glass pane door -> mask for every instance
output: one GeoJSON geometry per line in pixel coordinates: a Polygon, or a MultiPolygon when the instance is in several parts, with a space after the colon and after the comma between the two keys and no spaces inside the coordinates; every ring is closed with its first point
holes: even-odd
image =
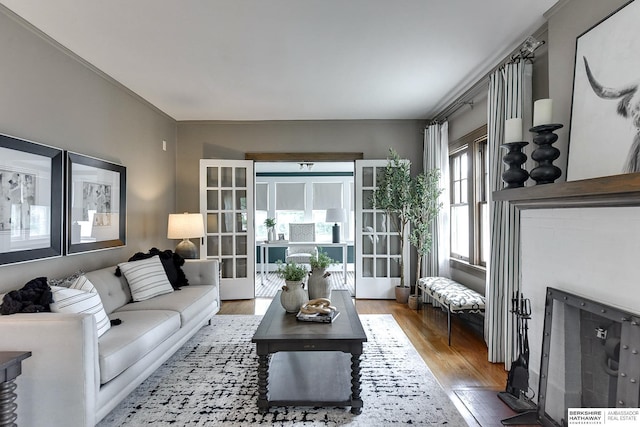
{"type": "Polygon", "coordinates": [[[220,263],[221,279],[220,294],[222,300],[237,299],[253,299],[255,294],[255,239],[253,215],[254,210],[253,175],[253,161],[202,159],[200,163],[200,209],[206,219],[206,230],[200,253],[207,259],[218,259],[220,263]]]}
{"type": "Polygon", "coordinates": [[[405,244],[405,250],[401,252],[399,236],[385,212],[375,209],[372,202],[373,193],[377,186],[377,182],[387,164],[387,160],[356,160],[356,199],[355,224],[356,256],[355,260],[356,298],[381,299],[395,299],[394,289],[400,282],[400,258],[404,257],[405,278],[409,277],[410,260],[409,255],[409,245],[405,244]]]}

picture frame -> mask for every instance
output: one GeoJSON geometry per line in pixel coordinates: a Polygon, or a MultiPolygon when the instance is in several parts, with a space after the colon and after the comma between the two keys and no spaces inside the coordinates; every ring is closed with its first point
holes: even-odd
{"type": "Polygon", "coordinates": [[[70,255],[85,252],[126,246],[126,170],[124,166],[73,152],[67,152],[66,159],[67,181],[67,205],[66,253],[70,255]]]}
{"type": "Polygon", "coordinates": [[[640,19],[640,1],[632,0],[577,37],[569,140],[567,175],[568,181],[629,173],[640,172],[640,130],[636,127],[640,121],[638,108],[640,103],[639,75],[640,59],[636,53],[640,50],[640,39],[637,35],[637,24],[640,19]]]}
{"type": "Polygon", "coordinates": [[[64,161],[63,150],[3,134],[0,134],[0,266],[15,263],[62,256],[63,222],[63,177],[64,161]]]}

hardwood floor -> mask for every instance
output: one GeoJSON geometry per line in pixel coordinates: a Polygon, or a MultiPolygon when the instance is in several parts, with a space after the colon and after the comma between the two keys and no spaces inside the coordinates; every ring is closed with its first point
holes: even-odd
{"type": "MultiPolygon", "coordinates": [[[[502,363],[492,364],[487,361],[487,349],[481,334],[472,328],[456,316],[452,316],[452,341],[449,347],[447,341],[447,313],[424,304],[419,311],[409,309],[407,305],[388,300],[355,300],[356,308],[359,314],[392,314],[398,323],[464,417],[470,426],[501,426],[500,420],[516,414],[498,398],[496,392],[504,390],[507,374],[502,363]]],[[[219,314],[264,314],[272,299],[258,298],[253,300],[231,301],[223,301],[219,314]]]]}

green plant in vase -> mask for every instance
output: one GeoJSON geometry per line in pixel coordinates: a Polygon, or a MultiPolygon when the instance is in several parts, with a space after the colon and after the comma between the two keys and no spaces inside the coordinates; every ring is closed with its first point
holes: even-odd
{"type": "Polygon", "coordinates": [[[276,219],[274,218],[269,218],[265,219],[264,224],[267,228],[268,234],[268,241],[274,241],[275,239],[275,231],[276,219]]]}
{"type": "Polygon", "coordinates": [[[288,313],[297,313],[301,306],[309,300],[307,293],[304,288],[304,280],[308,273],[307,268],[303,265],[297,264],[294,262],[289,262],[284,264],[279,260],[276,273],[285,280],[286,284],[282,287],[282,291],[280,296],[280,300],[283,307],[288,313]]]}
{"type": "Polygon", "coordinates": [[[331,265],[337,262],[330,257],[323,251],[319,250],[317,254],[313,254],[310,259],[310,264],[312,271],[314,270],[325,269],[331,265]]]}
{"type": "Polygon", "coordinates": [[[298,282],[302,282],[308,274],[308,269],[304,265],[293,262],[282,263],[281,260],[277,262],[278,267],[276,273],[286,281],[298,282]]]}
{"type": "Polygon", "coordinates": [[[331,284],[329,279],[328,279],[331,273],[325,271],[330,265],[335,264],[335,261],[324,252],[320,250],[310,258],[311,272],[308,283],[309,299],[324,298],[330,299],[331,291],[331,284]]]}

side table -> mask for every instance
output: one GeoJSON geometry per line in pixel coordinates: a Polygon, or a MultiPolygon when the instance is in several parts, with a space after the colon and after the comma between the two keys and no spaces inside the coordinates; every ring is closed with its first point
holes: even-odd
{"type": "Polygon", "coordinates": [[[0,427],[13,427],[17,425],[13,422],[17,419],[16,409],[18,405],[14,402],[18,396],[15,392],[17,386],[14,381],[16,377],[21,374],[21,364],[23,360],[31,356],[31,352],[3,352],[0,352],[0,427]]]}

